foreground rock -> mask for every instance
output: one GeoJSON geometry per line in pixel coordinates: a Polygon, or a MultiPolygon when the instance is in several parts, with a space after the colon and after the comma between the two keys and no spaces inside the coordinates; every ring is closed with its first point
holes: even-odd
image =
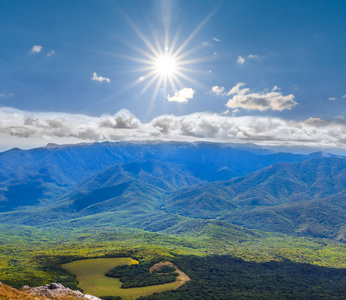
{"type": "Polygon", "coordinates": [[[52,283],[45,286],[33,287],[24,286],[21,290],[17,290],[13,288],[3,284],[0,281],[0,299],[5,300],[41,300],[79,300],[83,299],[94,300],[101,300],[100,298],[93,296],[84,294],[79,291],[72,290],[68,288],[65,288],[62,284],[58,283],[52,283]]]}

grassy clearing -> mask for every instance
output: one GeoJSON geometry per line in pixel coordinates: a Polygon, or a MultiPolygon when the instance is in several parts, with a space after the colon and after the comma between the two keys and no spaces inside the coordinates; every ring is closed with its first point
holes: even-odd
{"type": "Polygon", "coordinates": [[[122,289],[120,280],[117,278],[106,277],[105,273],[111,269],[121,265],[125,265],[138,264],[138,261],[128,258],[100,258],[96,259],[91,259],[75,261],[61,265],[64,269],[76,275],[79,281],[79,287],[83,289],[85,293],[97,296],[119,296],[125,299],[135,299],[139,297],[167,291],[175,289],[182,284],[178,281],[170,283],[145,287],[122,289]]]}

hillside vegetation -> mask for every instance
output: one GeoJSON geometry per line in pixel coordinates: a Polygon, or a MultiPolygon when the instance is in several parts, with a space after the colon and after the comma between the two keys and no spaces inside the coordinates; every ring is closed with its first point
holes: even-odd
{"type": "MultiPolygon", "coordinates": [[[[298,155],[287,153],[275,153],[246,145],[241,147],[208,143],[102,143],[67,146],[52,145],[27,151],[15,149],[0,154],[0,281],[15,287],[44,285],[51,282],[60,282],[65,286],[78,289],[77,277],[61,268],[62,264],[81,259],[107,257],[128,257],[138,260],[145,268],[134,277],[123,278],[123,284],[130,286],[149,285],[153,283],[146,267],[154,262],[171,261],[191,278],[191,282],[169,294],[153,295],[151,299],[186,299],[186,294],[191,294],[191,299],[255,299],[256,295],[265,299],[287,299],[307,298],[309,294],[318,299],[342,299],[342,286],[346,286],[344,269],[346,265],[345,247],[346,235],[345,203],[346,191],[346,158],[321,153],[298,155]]],[[[166,282],[173,279],[168,276],[159,278],[166,282]]]]}
{"type": "Polygon", "coordinates": [[[47,227],[63,224],[67,226],[123,226],[178,235],[190,219],[215,219],[248,228],[305,236],[334,239],[343,242],[345,238],[345,211],[346,175],[346,159],[318,153],[309,156],[288,154],[262,154],[263,150],[235,149],[230,147],[214,144],[161,143],[157,144],[103,143],[87,145],[67,146],[51,146],[27,151],[13,150],[0,154],[0,165],[4,166],[2,173],[3,199],[0,203],[0,210],[7,211],[0,214],[2,224],[20,224],[47,227]],[[14,173],[14,161],[22,161],[27,168],[20,168],[14,173]],[[259,170],[259,168],[277,161],[291,161],[278,163],[259,170]],[[231,180],[211,182],[226,177],[231,180]],[[248,174],[242,177],[231,178],[242,173],[248,174]],[[224,170],[232,170],[227,176],[224,170]]]}
{"type": "Polygon", "coordinates": [[[346,159],[338,158],[319,158],[297,163],[279,163],[239,178],[224,182],[212,183],[205,184],[175,192],[164,200],[164,210],[168,212],[196,218],[217,218],[235,224],[251,228],[317,237],[332,238],[344,241],[344,227],[346,223],[346,217],[345,213],[346,205],[345,199],[346,193],[346,159]]]}

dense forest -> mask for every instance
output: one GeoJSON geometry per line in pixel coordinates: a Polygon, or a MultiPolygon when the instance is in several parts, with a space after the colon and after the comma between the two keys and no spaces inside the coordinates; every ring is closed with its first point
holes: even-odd
{"type": "Polygon", "coordinates": [[[273,261],[261,263],[253,262],[247,262],[241,259],[225,255],[213,255],[204,257],[192,256],[180,256],[174,259],[174,263],[191,277],[191,280],[177,290],[140,298],[144,300],[163,299],[213,299],[217,300],[222,299],[331,299],[345,299],[346,295],[346,269],[341,269],[320,267],[307,264],[295,263],[289,260],[273,261]]]}
{"type": "Polygon", "coordinates": [[[106,276],[112,277],[119,278],[122,283],[122,288],[126,288],[139,287],[167,283],[175,281],[178,274],[174,273],[175,269],[167,266],[160,269],[160,272],[155,271],[151,273],[149,270],[154,263],[154,261],[149,262],[144,262],[137,265],[126,265],[117,267],[107,272],[106,276]]]}

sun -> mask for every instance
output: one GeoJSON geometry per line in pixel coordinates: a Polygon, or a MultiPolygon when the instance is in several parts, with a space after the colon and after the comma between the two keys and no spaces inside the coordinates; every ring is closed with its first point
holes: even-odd
{"type": "Polygon", "coordinates": [[[157,73],[162,76],[169,77],[167,76],[171,76],[176,73],[177,67],[177,63],[175,59],[171,56],[167,54],[166,55],[160,56],[157,59],[155,63],[155,68],[157,73]]]}
{"type": "MultiPolygon", "coordinates": [[[[142,89],[138,95],[142,96],[150,89],[152,94],[148,109],[149,112],[154,107],[154,103],[158,94],[163,95],[165,98],[188,86],[203,86],[196,79],[201,73],[201,63],[210,59],[210,56],[204,57],[200,57],[197,53],[202,45],[195,44],[191,49],[188,45],[198,32],[208,21],[215,12],[215,8],[185,39],[180,39],[179,35],[180,31],[176,31],[174,35],[169,29],[171,19],[168,13],[162,15],[162,25],[151,32],[151,36],[143,33],[135,23],[124,13],[127,22],[143,43],[141,46],[129,45],[133,50],[137,51],[139,55],[131,56],[122,55],[123,58],[139,63],[137,68],[130,69],[130,72],[136,73],[136,79],[124,87],[124,91],[137,85],[142,85],[142,89]]],[[[167,7],[163,11],[168,12],[171,10],[167,7]]],[[[163,6],[168,5],[166,1],[163,6]]],[[[149,27],[154,28],[154,26],[149,27]]]]}
{"type": "Polygon", "coordinates": [[[167,89],[174,92],[180,88],[184,87],[183,81],[185,81],[196,84],[196,81],[186,74],[195,71],[187,66],[195,62],[195,60],[185,60],[186,57],[190,52],[183,51],[185,45],[176,48],[175,42],[170,45],[156,45],[156,47],[148,41],[146,39],[146,45],[149,49],[149,51],[138,50],[145,58],[130,58],[133,60],[139,62],[144,66],[133,71],[140,73],[139,80],[131,84],[131,86],[144,82],[144,86],[142,90],[141,94],[145,93],[151,86],[154,86],[154,90],[153,97],[155,98],[159,90],[161,90],[168,94],[167,89]]]}

